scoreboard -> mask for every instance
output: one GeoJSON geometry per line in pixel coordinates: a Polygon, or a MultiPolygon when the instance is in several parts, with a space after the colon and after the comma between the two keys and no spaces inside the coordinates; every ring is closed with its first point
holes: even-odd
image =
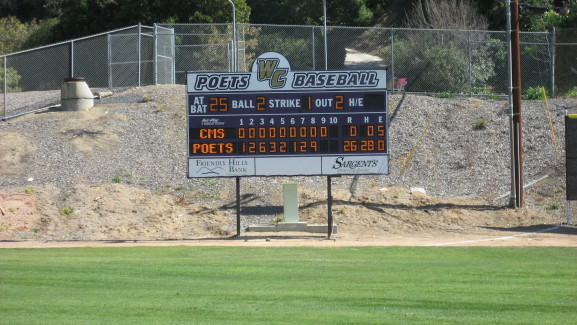
{"type": "Polygon", "coordinates": [[[388,132],[386,74],[384,70],[310,71],[291,71],[288,61],[279,53],[269,52],[258,57],[251,72],[241,73],[187,73],[188,149],[189,156],[188,177],[277,176],[311,175],[388,174],[388,132]]]}

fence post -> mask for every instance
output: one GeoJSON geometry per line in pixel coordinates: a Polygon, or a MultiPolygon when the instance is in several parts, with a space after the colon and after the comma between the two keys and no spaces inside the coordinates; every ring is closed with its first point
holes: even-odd
{"type": "Polygon", "coordinates": [[[389,80],[392,80],[393,82],[393,89],[394,87],[394,78],[395,74],[394,69],[394,30],[393,28],[389,29],[391,30],[391,74],[389,78],[389,80]]]}
{"type": "Polygon", "coordinates": [[[328,40],[327,25],[326,4],[326,0],[323,0],[323,16],[324,44],[324,70],[328,70],[328,40]]]}
{"type": "Polygon", "coordinates": [[[158,52],[157,47],[158,49],[157,30],[157,25],[155,22],[153,25],[153,41],[154,45],[153,46],[154,66],[154,85],[158,85],[158,52]]]}
{"type": "Polygon", "coordinates": [[[107,43],[108,51],[107,55],[108,63],[108,87],[111,88],[112,88],[112,55],[111,38],[111,34],[109,32],[107,35],[107,43]]]}
{"type": "Polygon", "coordinates": [[[313,71],[316,70],[316,63],[315,46],[315,26],[312,26],[311,30],[312,30],[312,67],[313,71]]]}
{"type": "Polygon", "coordinates": [[[70,58],[70,66],[69,77],[72,78],[74,77],[74,41],[70,41],[70,54],[69,52],[70,58]]]}
{"type": "Polygon", "coordinates": [[[549,52],[551,60],[550,63],[550,93],[549,97],[551,97],[551,98],[555,96],[555,79],[556,57],[556,31],[555,27],[553,27],[550,32],[549,43],[549,52]]]}
{"type": "Polygon", "coordinates": [[[4,60],[3,64],[4,68],[4,84],[3,86],[4,96],[3,100],[4,104],[4,119],[8,118],[7,117],[7,60],[8,56],[4,56],[4,60]]]}
{"type": "Polygon", "coordinates": [[[172,84],[176,84],[176,39],[175,30],[173,26],[172,31],[171,44],[172,64],[172,84]]]}
{"type": "Polygon", "coordinates": [[[467,29],[467,42],[468,58],[468,62],[469,82],[469,88],[470,98],[472,95],[473,91],[472,86],[473,88],[472,75],[472,55],[471,36],[471,31],[467,29]]]}
{"type": "Polygon", "coordinates": [[[229,72],[233,72],[233,57],[231,56],[235,55],[233,53],[234,49],[230,50],[235,46],[231,43],[233,41],[227,43],[227,50],[228,56],[227,54],[228,59],[228,63],[227,61],[228,66],[228,70],[229,72]]]}
{"type": "Polygon", "coordinates": [[[138,79],[138,87],[141,87],[141,32],[142,26],[140,22],[139,21],[138,28],[138,39],[137,43],[138,49],[137,48],[138,62],[138,69],[137,73],[138,79]]]}

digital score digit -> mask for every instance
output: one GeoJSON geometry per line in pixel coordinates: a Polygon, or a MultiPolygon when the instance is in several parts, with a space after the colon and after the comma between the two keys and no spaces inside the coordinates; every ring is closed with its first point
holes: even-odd
{"type": "Polygon", "coordinates": [[[224,112],[228,111],[229,105],[229,99],[226,97],[209,97],[209,110],[212,112],[224,112]]]}

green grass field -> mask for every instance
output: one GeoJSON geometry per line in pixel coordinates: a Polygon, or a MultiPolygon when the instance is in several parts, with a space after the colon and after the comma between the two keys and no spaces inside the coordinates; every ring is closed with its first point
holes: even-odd
{"type": "Polygon", "coordinates": [[[577,248],[497,248],[475,247],[452,248],[424,247],[315,248],[180,247],[138,247],[132,248],[0,249],[0,324],[374,324],[577,324],[577,248]]]}

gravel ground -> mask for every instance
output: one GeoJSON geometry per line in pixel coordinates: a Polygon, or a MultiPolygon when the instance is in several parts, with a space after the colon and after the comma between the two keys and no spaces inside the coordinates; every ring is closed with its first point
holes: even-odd
{"type": "MultiPolygon", "coordinates": [[[[185,87],[180,85],[146,87],[124,90],[105,100],[96,103],[96,107],[86,112],[72,112],[47,110],[0,122],[0,162],[13,167],[0,172],[0,189],[5,189],[50,185],[60,188],[72,187],[77,184],[99,185],[118,182],[160,193],[177,194],[183,190],[196,191],[195,201],[223,204],[221,197],[234,197],[234,179],[186,179],[187,159],[185,101],[185,87]]],[[[508,101],[462,97],[445,99],[409,94],[402,102],[391,123],[389,134],[390,140],[391,173],[387,176],[333,177],[333,189],[354,190],[397,185],[404,187],[423,187],[428,194],[450,196],[476,196],[492,200],[508,192],[510,185],[510,157],[508,101]],[[428,128],[410,161],[410,154],[428,124],[428,128]],[[406,166],[405,173],[399,173],[406,166]]],[[[577,113],[577,99],[556,98],[549,100],[555,132],[557,152],[552,139],[545,101],[523,101],[525,178],[526,183],[552,173],[564,173],[564,118],[566,111],[577,113]]],[[[290,182],[321,191],[326,191],[326,177],[265,178],[265,177],[242,178],[243,206],[268,206],[271,214],[277,213],[282,201],[280,184],[290,182]]],[[[393,113],[402,97],[396,93],[389,97],[393,113]]],[[[33,93],[20,99],[29,101],[42,94],[33,93]]],[[[507,196],[496,204],[506,204],[507,196]]],[[[251,224],[259,220],[246,220],[251,224]]]]}
{"type": "MultiPolygon", "coordinates": [[[[25,134],[38,149],[26,159],[28,163],[27,174],[0,178],[0,187],[23,185],[30,178],[40,184],[72,185],[83,179],[95,184],[108,183],[116,176],[130,178],[130,183],[157,191],[165,191],[175,187],[194,185],[208,180],[186,180],[186,160],[185,91],[183,86],[161,86],[127,90],[96,104],[101,112],[80,115],[76,112],[43,111],[0,123],[0,131],[25,134]],[[103,141],[108,150],[94,155],[91,150],[75,150],[71,141],[77,138],[101,138],[105,135],[117,135],[117,141],[103,141]]],[[[417,186],[425,188],[428,193],[439,195],[479,195],[500,194],[508,190],[510,179],[510,157],[507,100],[485,100],[469,97],[442,99],[420,95],[407,95],[391,123],[390,132],[391,174],[386,176],[361,176],[356,185],[361,187],[369,181],[385,185],[417,186]],[[429,126],[410,163],[407,158],[429,122],[429,126]],[[485,123],[486,129],[475,130],[475,125],[485,123]],[[404,175],[399,172],[408,163],[404,175]]],[[[525,178],[530,181],[564,165],[564,137],[563,118],[566,111],[577,112],[577,99],[553,99],[548,102],[551,108],[558,152],[555,152],[544,101],[523,101],[525,178]]],[[[351,187],[353,177],[341,177],[334,180],[336,186],[351,187]]],[[[401,95],[394,94],[389,98],[394,112],[401,95]]],[[[249,183],[270,182],[270,178],[246,178],[249,183]]],[[[313,178],[313,183],[325,183],[323,177],[313,178]]]]}

